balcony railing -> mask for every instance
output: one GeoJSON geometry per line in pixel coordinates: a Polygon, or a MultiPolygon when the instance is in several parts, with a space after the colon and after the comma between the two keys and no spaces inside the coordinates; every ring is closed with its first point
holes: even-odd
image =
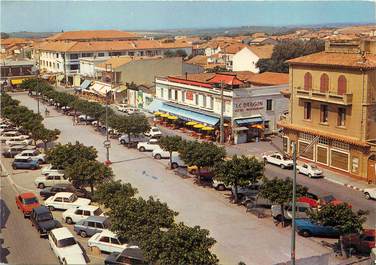
{"type": "Polygon", "coordinates": [[[352,105],[353,95],[352,93],[339,94],[333,91],[321,92],[323,91],[317,90],[305,90],[302,88],[298,87],[296,91],[296,94],[298,98],[306,99],[324,102],[342,105],[352,105]]]}

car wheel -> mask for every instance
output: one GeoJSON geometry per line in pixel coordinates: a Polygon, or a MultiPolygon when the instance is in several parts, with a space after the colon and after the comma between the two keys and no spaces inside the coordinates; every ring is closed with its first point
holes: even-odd
{"type": "Polygon", "coordinates": [[[307,175],[309,176],[307,177],[312,178],[312,175],[310,174],[307,175]]]}
{"type": "Polygon", "coordinates": [[[38,162],[39,164],[43,164],[45,162],[41,159],[39,159],[38,162]]]}
{"type": "Polygon", "coordinates": [[[226,189],[224,185],[223,184],[219,184],[217,187],[217,190],[222,191],[224,191],[226,189]]]}
{"type": "Polygon", "coordinates": [[[265,158],[263,159],[264,163],[264,164],[268,163],[267,159],[265,158]]]}
{"type": "Polygon", "coordinates": [[[178,164],[176,163],[172,163],[171,165],[172,169],[174,169],[178,168],[178,164]]]}
{"type": "Polygon", "coordinates": [[[280,164],[281,169],[285,169],[285,165],[284,164],[280,164]]]}
{"type": "Polygon", "coordinates": [[[357,250],[356,246],[352,245],[350,245],[346,250],[349,256],[352,256],[358,254],[358,250],[357,250]]]}
{"type": "Polygon", "coordinates": [[[279,222],[282,222],[283,220],[282,215],[280,214],[276,216],[275,219],[276,220],[279,222]]]}
{"type": "Polygon", "coordinates": [[[302,230],[301,233],[302,236],[305,237],[310,237],[311,235],[310,231],[306,230],[302,230]]]}
{"type": "Polygon", "coordinates": [[[71,218],[69,217],[68,216],[65,220],[66,223],[68,224],[72,224],[73,222],[71,218]]]}
{"type": "Polygon", "coordinates": [[[18,168],[14,165],[12,165],[12,168],[15,170],[18,168]]]}
{"type": "Polygon", "coordinates": [[[26,214],[24,213],[23,215],[25,219],[27,218],[26,214]]]}
{"type": "Polygon", "coordinates": [[[140,147],[139,150],[141,152],[145,152],[145,147],[140,147]]]}
{"type": "Polygon", "coordinates": [[[121,140],[120,143],[124,145],[125,145],[125,140],[121,140]]]}
{"type": "Polygon", "coordinates": [[[371,197],[369,193],[367,192],[364,194],[366,199],[369,200],[371,199],[371,197]]]}
{"type": "Polygon", "coordinates": [[[45,187],[46,186],[42,183],[39,183],[38,186],[39,189],[44,189],[45,187]]]}
{"type": "Polygon", "coordinates": [[[56,208],[52,206],[48,206],[48,207],[50,211],[54,211],[55,209],[56,208]]]}
{"type": "Polygon", "coordinates": [[[87,233],[84,231],[80,231],[80,236],[84,238],[87,237],[87,233]]]}
{"type": "Polygon", "coordinates": [[[154,157],[155,159],[160,160],[162,158],[160,154],[156,154],[154,157]]]}

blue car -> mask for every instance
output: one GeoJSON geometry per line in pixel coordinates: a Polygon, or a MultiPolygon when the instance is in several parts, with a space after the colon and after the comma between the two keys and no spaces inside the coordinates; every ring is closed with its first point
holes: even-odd
{"type": "Polygon", "coordinates": [[[329,226],[325,226],[318,224],[314,223],[312,220],[308,219],[298,219],[295,221],[297,233],[305,237],[315,236],[324,237],[339,237],[339,232],[336,228],[329,226]]]}
{"type": "Polygon", "coordinates": [[[33,160],[30,158],[18,158],[13,161],[12,166],[13,169],[37,169],[40,167],[38,162],[37,160],[33,160]]]}

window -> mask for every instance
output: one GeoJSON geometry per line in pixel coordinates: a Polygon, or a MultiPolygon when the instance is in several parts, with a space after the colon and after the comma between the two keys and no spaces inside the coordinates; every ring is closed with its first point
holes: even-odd
{"type": "Polygon", "coordinates": [[[64,200],[63,198],[64,202],[69,203],[70,202],[69,198],[64,198],[64,200]]]}
{"type": "Polygon", "coordinates": [[[95,222],[93,222],[89,221],[87,224],[87,226],[91,227],[95,227],[95,222]]]}
{"type": "Polygon", "coordinates": [[[345,150],[349,150],[349,144],[337,141],[333,141],[332,144],[332,146],[336,148],[345,150]]]}
{"type": "Polygon", "coordinates": [[[321,105],[320,108],[320,122],[323,123],[328,123],[328,105],[321,105]]]}
{"type": "Polygon", "coordinates": [[[85,210],[84,212],[83,210],[83,215],[88,216],[90,216],[90,211],[85,210]]]}
{"type": "Polygon", "coordinates": [[[104,57],[104,53],[98,53],[98,57],[104,57]]]}
{"type": "Polygon", "coordinates": [[[80,215],[84,214],[83,213],[83,210],[76,210],[75,214],[80,215]]]}
{"type": "Polygon", "coordinates": [[[178,98],[178,91],[177,90],[173,91],[175,92],[174,99],[177,100],[178,98]]]}
{"type": "Polygon", "coordinates": [[[80,65],[70,65],[70,70],[78,70],[79,66],[80,65]]]}
{"type": "Polygon", "coordinates": [[[121,56],[121,52],[111,52],[110,51],[109,56],[121,56]]]}
{"type": "Polygon", "coordinates": [[[267,111],[271,111],[273,109],[272,104],[273,106],[273,102],[272,99],[267,99],[266,104],[266,109],[267,111]]]}
{"type": "Polygon", "coordinates": [[[101,242],[110,243],[110,238],[108,237],[101,237],[99,241],[101,242]]]}
{"type": "Polygon", "coordinates": [[[270,128],[270,121],[264,121],[264,127],[267,132],[270,128]]]}
{"type": "Polygon", "coordinates": [[[307,120],[311,120],[311,102],[304,102],[304,119],[307,120]]]}
{"type": "Polygon", "coordinates": [[[342,76],[339,76],[338,81],[338,86],[337,91],[338,95],[344,95],[346,93],[347,87],[347,80],[345,76],[344,75],[340,75],[342,76]]]}
{"type": "Polygon", "coordinates": [[[329,144],[329,140],[326,138],[320,137],[318,142],[319,144],[328,145],[329,144]]]}
{"type": "Polygon", "coordinates": [[[326,93],[329,89],[329,79],[328,75],[324,73],[324,74],[321,75],[320,82],[320,92],[326,93]]]}
{"type": "Polygon", "coordinates": [[[340,126],[345,126],[346,116],[346,109],[344,108],[338,108],[338,118],[337,122],[338,120],[337,125],[340,126]]]}
{"type": "Polygon", "coordinates": [[[202,94],[203,106],[205,109],[207,105],[206,102],[207,104],[206,100],[206,96],[204,95],[203,95],[202,94]]]}
{"type": "Polygon", "coordinates": [[[307,72],[304,76],[304,90],[311,90],[312,88],[312,76],[311,74],[307,72]]]}
{"type": "Polygon", "coordinates": [[[212,109],[213,109],[214,105],[213,107],[214,103],[214,101],[213,97],[209,97],[209,101],[210,103],[209,108],[212,109]]]}
{"type": "Polygon", "coordinates": [[[62,202],[63,201],[61,197],[57,197],[57,199],[56,197],[54,201],[57,202],[62,202]]]}
{"type": "Polygon", "coordinates": [[[111,238],[111,243],[113,244],[120,245],[120,244],[119,240],[115,238],[111,238]]]}
{"type": "Polygon", "coordinates": [[[172,93],[171,89],[168,89],[168,99],[171,99],[172,97],[172,93]]]}
{"type": "Polygon", "coordinates": [[[54,178],[54,176],[50,175],[49,176],[48,175],[46,179],[49,180],[53,180],[54,178]]]}
{"type": "Polygon", "coordinates": [[[55,180],[60,180],[61,178],[61,176],[55,176],[55,180]]]}
{"type": "Polygon", "coordinates": [[[160,88],[161,98],[165,97],[164,96],[164,88],[160,88]]]}
{"type": "Polygon", "coordinates": [[[182,95],[182,102],[185,102],[185,91],[181,91],[182,95]]]}
{"type": "Polygon", "coordinates": [[[82,53],[82,57],[93,57],[93,53],[82,53]]]}
{"type": "Polygon", "coordinates": [[[197,94],[195,94],[195,104],[198,105],[199,105],[199,95],[197,94]]]}
{"type": "Polygon", "coordinates": [[[104,228],[102,223],[96,223],[96,228],[100,228],[103,229],[104,228]]]}
{"type": "Polygon", "coordinates": [[[78,59],[79,55],[78,57],[78,54],[70,54],[70,59],[74,60],[77,59],[78,59]]]}

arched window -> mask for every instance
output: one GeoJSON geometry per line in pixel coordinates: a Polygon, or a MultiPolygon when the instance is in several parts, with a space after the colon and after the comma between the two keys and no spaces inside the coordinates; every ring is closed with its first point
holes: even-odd
{"type": "Polygon", "coordinates": [[[346,94],[347,86],[347,80],[345,76],[344,75],[340,75],[342,76],[339,76],[338,81],[338,87],[337,92],[339,95],[343,95],[346,94]]]}
{"type": "Polygon", "coordinates": [[[312,76],[308,71],[304,76],[304,90],[311,90],[312,88],[312,76]]]}
{"type": "Polygon", "coordinates": [[[320,82],[320,92],[327,92],[329,89],[329,79],[328,75],[324,73],[324,74],[321,75],[320,82]]]}

